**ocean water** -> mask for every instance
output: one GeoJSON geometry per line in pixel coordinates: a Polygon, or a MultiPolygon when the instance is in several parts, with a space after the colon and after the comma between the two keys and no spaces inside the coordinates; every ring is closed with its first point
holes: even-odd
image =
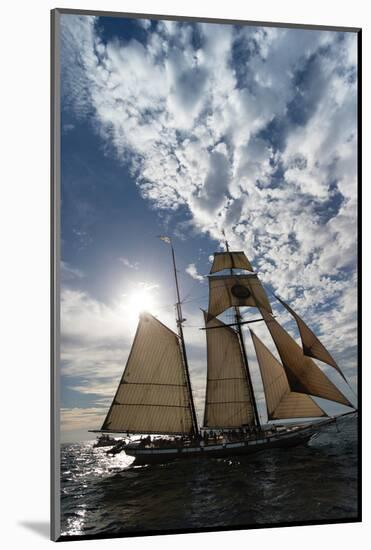
{"type": "Polygon", "coordinates": [[[357,417],[346,417],[323,429],[319,437],[306,445],[285,449],[274,449],[243,457],[216,459],[192,459],[176,461],[161,465],[134,466],[131,458],[122,453],[113,457],[106,455],[107,448],[93,449],[94,441],[61,446],[61,531],[64,536],[128,533],[163,530],[181,530],[233,526],[286,523],[290,522],[357,519],[357,417]]]}

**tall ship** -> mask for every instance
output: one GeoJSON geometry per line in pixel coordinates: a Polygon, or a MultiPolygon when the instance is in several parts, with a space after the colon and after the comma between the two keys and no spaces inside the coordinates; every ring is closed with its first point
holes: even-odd
{"type": "Polygon", "coordinates": [[[160,236],[162,240],[171,247],[177,302],[175,306],[177,334],[148,312],[141,313],[130,353],[119,385],[101,429],[91,431],[110,435],[121,434],[121,438],[109,452],[115,454],[123,451],[135,459],[135,463],[146,464],[193,457],[207,458],[243,455],[275,447],[287,447],[306,443],[318,434],[323,427],[343,416],[354,413],[356,408],[313,360],[318,360],[332,367],[348,383],[336,361],[314,333],[294,310],[281,299],[275,296],[296,322],[301,340],[300,346],[275,318],[266,291],[243,251],[231,251],[225,240],[225,252],[215,252],[209,276],[209,301],[207,311],[203,311],[207,351],[207,382],[203,424],[199,427],[194,402],[183,329],[184,321],[173,245],[170,237],[160,236]],[[261,376],[268,422],[262,425],[245,344],[244,325],[248,326],[261,376]],[[350,408],[347,413],[330,417],[312,397],[321,398],[350,408]],[[278,354],[279,361],[251,327],[254,323],[263,323],[267,327],[278,354]],[[241,309],[245,312],[252,308],[259,313],[257,319],[244,319],[241,309]],[[218,317],[227,312],[233,313],[232,322],[224,322],[218,317]]]}

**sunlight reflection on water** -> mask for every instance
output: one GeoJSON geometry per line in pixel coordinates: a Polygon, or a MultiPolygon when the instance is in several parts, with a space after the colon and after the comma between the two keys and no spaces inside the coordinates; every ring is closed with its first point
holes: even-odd
{"type": "Polygon", "coordinates": [[[62,535],[134,532],[153,530],[181,529],[282,522],[350,518],[355,518],[357,510],[357,456],[356,419],[349,419],[342,422],[341,434],[330,427],[309,445],[286,449],[278,449],[245,457],[177,461],[151,466],[135,466],[133,458],[124,454],[107,455],[107,448],[93,448],[93,442],[62,446],[61,483],[62,535]]]}

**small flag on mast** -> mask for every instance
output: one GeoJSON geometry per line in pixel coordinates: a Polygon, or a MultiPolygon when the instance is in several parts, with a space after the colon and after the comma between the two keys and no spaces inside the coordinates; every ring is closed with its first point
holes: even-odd
{"type": "Polygon", "coordinates": [[[171,244],[171,240],[170,237],[166,236],[158,236],[158,238],[168,244],[171,244]]]}

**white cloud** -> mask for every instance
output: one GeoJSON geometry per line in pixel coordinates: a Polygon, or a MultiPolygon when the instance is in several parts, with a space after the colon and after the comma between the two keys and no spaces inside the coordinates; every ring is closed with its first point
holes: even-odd
{"type": "Polygon", "coordinates": [[[104,408],[96,407],[72,407],[70,408],[61,408],[60,415],[61,437],[61,442],[64,443],[79,442],[85,440],[92,440],[97,436],[94,434],[89,432],[89,430],[99,430],[103,423],[105,417],[106,411],[104,408]]]}
{"type": "Polygon", "coordinates": [[[185,270],[192,278],[201,282],[204,282],[204,276],[200,275],[197,271],[197,269],[194,263],[192,263],[188,265],[185,270]]]}
{"type": "Polygon", "coordinates": [[[129,268],[131,269],[138,270],[139,266],[139,263],[137,262],[131,262],[128,258],[122,257],[120,257],[119,260],[124,266],[129,268]]]}
{"type": "Polygon", "coordinates": [[[123,315],[118,308],[112,308],[103,303],[91,298],[88,293],[84,292],[67,289],[62,289],[61,298],[61,331],[63,336],[71,340],[75,338],[85,342],[99,343],[101,341],[124,339],[125,333],[125,327],[123,315]]]}
{"type": "Polygon", "coordinates": [[[138,19],[136,20],[138,24],[139,25],[143,27],[143,28],[147,30],[148,29],[151,27],[151,20],[149,19],[138,19]]]}
{"type": "MultiPolygon", "coordinates": [[[[85,292],[63,289],[61,296],[61,375],[65,378],[67,387],[77,392],[94,397],[96,405],[100,404],[106,413],[124,368],[124,362],[128,354],[135,327],[125,322],[123,312],[118,306],[111,307],[94,299],[85,292]]],[[[74,428],[66,424],[78,424],[83,413],[85,421],[94,420],[84,409],[80,411],[72,410],[65,412],[66,421],[62,425],[62,429],[70,430],[74,428]]],[[[94,429],[99,426],[92,421],[88,429],[94,429]]]]}
{"type": "Polygon", "coordinates": [[[68,409],[63,407],[61,410],[61,425],[62,431],[71,431],[79,429],[99,429],[104,419],[104,410],[95,407],[89,408],[79,408],[77,407],[68,409]],[[98,428],[94,428],[95,425],[98,428]]]}
{"type": "Polygon", "coordinates": [[[61,278],[62,282],[67,282],[75,279],[80,279],[84,278],[84,274],[83,271],[70,265],[70,264],[64,261],[60,261],[60,268],[61,278]]]}

